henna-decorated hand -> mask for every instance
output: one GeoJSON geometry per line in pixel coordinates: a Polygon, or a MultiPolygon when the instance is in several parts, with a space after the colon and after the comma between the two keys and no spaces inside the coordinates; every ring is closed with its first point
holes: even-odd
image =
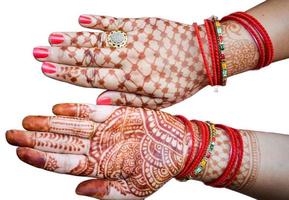
{"type": "Polygon", "coordinates": [[[21,160],[36,167],[55,172],[83,176],[88,176],[97,178],[80,183],[76,190],[78,194],[104,199],[143,199],[156,191],[164,184],[180,172],[183,167],[188,148],[190,144],[190,136],[186,133],[184,124],[175,117],[163,112],[139,108],[108,106],[101,106],[82,104],[59,104],[53,107],[53,111],[56,116],[49,117],[41,116],[28,116],[23,121],[23,127],[28,131],[13,130],[7,131],[6,136],[8,142],[13,145],[20,146],[17,150],[17,154],[21,160]]]}
{"type": "MultiPolygon", "coordinates": [[[[39,47],[34,49],[34,55],[36,59],[43,62],[42,70],[44,74],[52,78],[81,86],[103,88],[108,90],[98,97],[98,104],[126,105],[128,106],[154,108],[153,109],[166,107],[181,101],[189,97],[207,85],[208,81],[198,43],[193,26],[157,18],[118,18],[88,15],[82,15],[79,19],[80,24],[85,27],[104,31],[102,32],[70,32],[54,33],[50,35],[49,40],[52,47],[39,47]],[[109,33],[114,30],[121,30],[127,33],[128,41],[126,47],[120,48],[109,48],[106,40],[109,33]]],[[[206,33],[204,27],[200,25],[200,35],[205,51],[206,56],[209,58],[209,53],[206,33]]]]}

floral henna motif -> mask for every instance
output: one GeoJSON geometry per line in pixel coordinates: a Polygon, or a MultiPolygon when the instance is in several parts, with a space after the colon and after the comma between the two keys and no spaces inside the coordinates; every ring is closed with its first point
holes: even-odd
{"type": "MultiPolygon", "coordinates": [[[[80,184],[77,190],[79,194],[97,197],[103,199],[143,199],[156,191],[164,184],[179,173],[183,168],[188,155],[188,150],[191,145],[191,134],[187,133],[185,125],[179,119],[161,111],[130,107],[102,106],[75,104],[59,104],[54,107],[53,112],[58,115],[53,117],[34,116],[26,117],[23,123],[28,132],[12,130],[7,133],[6,137],[10,144],[20,146],[17,152],[20,159],[33,166],[56,172],[82,176],[88,176],[97,178],[80,184]],[[29,132],[35,129],[45,131],[49,130],[54,132],[29,132]],[[78,131],[84,127],[84,132],[78,131]],[[92,130],[93,134],[86,134],[92,130]]],[[[228,188],[240,191],[247,191],[251,189],[257,178],[260,165],[260,153],[258,140],[254,132],[240,130],[244,146],[243,157],[240,169],[237,173],[236,178],[228,188]]],[[[215,138],[215,146],[205,168],[195,179],[205,182],[209,182],[219,177],[227,166],[230,155],[230,141],[223,129],[218,129],[215,138]]],[[[199,129],[192,121],[194,136],[194,149],[196,153],[201,140],[199,129]]]]}
{"type": "Polygon", "coordinates": [[[54,171],[60,167],[57,165],[57,160],[53,157],[48,155],[46,159],[47,159],[45,164],[44,169],[51,171],[54,171]]]}
{"type": "MultiPolygon", "coordinates": [[[[113,109],[101,124],[97,106],[90,105],[68,104],[75,109],[68,110],[67,114],[75,117],[62,116],[46,117],[28,117],[24,122],[24,126],[28,129],[36,129],[32,126],[41,124],[41,130],[48,130],[53,132],[36,132],[34,146],[24,149],[20,149],[18,154],[21,159],[30,164],[51,171],[76,175],[94,177],[98,179],[108,181],[102,184],[103,187],[109,189],[100,192],[105,198],[112,190],[133,199],[142,199],[150,195],[156,191],[164,184],[171,179],[176,176],[183,167],[184,163],[190,143],[190,135],[186,132],[184,124],[176,118],[166,113],[147,109],[128,107],[100,106],[104,109],[110,107],[113,109]],[[27,120],[34,124],[29,126],[27,120]],[[31,159],[30,155],[35,155],[31,159]]],[[[28,139],[31,140],[31,136],[24,133],[19,133],[18,138],[22,137],[26,138],[13,143],[25,147],[28,139]]],[[[53,112],[57,112],[56,107],[53,112]]],[[[14,137],[16,133],[12,133],[14,137]]]]}
{"type": "Polygon", "coordinates": [[[102,124],[98,126],[95,137],[93,137],[91,145],[90,155],[98,164],[96,172],[97,176],[103,178],[117,179],[121,178],[125,180],[130,191],[134,195],[140,197],[148,196],[158,189],[166,182],[176,175],[182,167],[184,158],[188,144],[188,139],[185,133],[183,124],[175,119],[170,115],[159,112],[134,108],[120,108],[113,113],[109,119],[102,124]]]}
{"type": "MultiPolygon", "coordinates": [[[[260,159],[258,141],[256,136],[254,132],[248,131],[240,131],[243,141],[244,148],[242,164],[240,169],[237,174],[236,178],[228,188],[240,191],[249,190],[255,182],[257,178],[257,174],[259,166],[260,159]]],[[[216,136],[216,144],[211,156],[204,171],[198,175],[195,179],[200,180],[205,182],[209,182],[217,178],[222,174],[226,167],[229,159],[230,149],[230,141],[226,134],[222,129],[217,129],[218,133],[216,136]]]]}

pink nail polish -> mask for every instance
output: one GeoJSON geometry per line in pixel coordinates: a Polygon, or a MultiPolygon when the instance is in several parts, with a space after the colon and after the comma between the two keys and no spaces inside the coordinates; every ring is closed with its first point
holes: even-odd
{"type": "Polygon", "coordinates": [[[45,74],[52,74],[56,72],[56,66],[50,63],[44,62],[42,66],[42,72],[45,74]]]}
{"type": "Polygon", "coordinates": [[[90,24],[92,21],[90,17],[81,15],[79,18],[79,23],[84,24],[90,24]]]}
{"type": "Polygon", "coordinates": [[[48,57],[49,53],[47,48],[46,48],[37,47],[33,49],[33,54],[36,59],[43,58],[44,58],[48,57]]]}
{"type": "Polygon", "coordinates": [[[111,105],[112,104],[112,100],[111,99],[107,97],[102,97],[104,98],[98,98],[97,101],[97,105],[111,105]]]}
{"type": "Polygon", "coordinates": [[[64,36],[62,34],[52,33],[51,35],[50,33],[49,40],[50,44],[59,44],[63,42],[64,40],[64,36]]]}

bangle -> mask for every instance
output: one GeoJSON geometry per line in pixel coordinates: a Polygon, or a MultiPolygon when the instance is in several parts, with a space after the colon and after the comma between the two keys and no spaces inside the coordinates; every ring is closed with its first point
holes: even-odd
{"type": "Polygon", "coordinates": [[[194,142],[195,140],[194,133],[191,122],[188,119],[181,115],[176,115],[177,118],[183,122],[186,127],[186,131],[190,132],[191,137],[192,141],[191,148],[189,150],[188,158],[186,162],[185,163],[184,167],[176,177],[176,178],[181,180],[184,175],[185,177],[184,173],[185,175],[189,169],[188,169],[193,159],[194,149],[194,142]]]}
{"type": "Polygon", "coordinates": [[[195,35],[196,35],[199,47],[202,57],[204,65],[205,65],[205,69],[207,74],[210,85],[214,85],[211,74],[209,69],[208,62],[206,58],[203,45],[201,39],[199,31],[199,28],[197,24],[195,23],[193,23],[193,26],[195,30],[195,35]]]}
{"type": "Polygon", "coordinates": [[[198,166],[197,167],[194,171],[194,174],[197,175],[202,172],[202,171],[206,166],[207,162],[210,157],[213,150],[215,146],[215,142],[216,130],[215,125],[210,122],[206,122],[207,126],[208,125],[210,132],[210,141],[205,155],[202,159],[198,166]]]}
{"type": "Polygon", "coordinates": [[[241,166],[243,158],[243,143],[242,138],[238,130],[228,127],[224,125],[217,124],[216,127],[223,129],[229,137],[231,144],[230,157],[227,166],[221,176],[220,176],[216,179],[210,182],[204,184],[209,185],[215,187],[226,187],[228,186],[234,181],[241,166]]]}
{"type": "Polygon", "coordinates": [[[215,44],[213,38],[215,38],[211,35],[215,35],[214,31],[211,28],[211,21],[207,19],[204,20],[204,25],[206,30],[208,43],[210,52],[211,61],[212,65],[213,77],[213,85],[217,85],[218,84],[218,80],[217,67],[215,56],[215,44]]]}
{"type": "Polygon", "coordinates": [[[228,74],[227,66],[225,58],[225,54],[224,53],[225,47],[223,39],[223,31],[220,22],[216,16],[213,16],[212,19],[213,20],[216,33],[216,36],[218,44],[219,56],[218,55],[221,68],[221,82],[220,84],[224,86],[225,84],[226,86],[226,82],[228,74]]]}
{"type": "Polygon", "coordinates": [[[244,12],[235,12],[237,13],[233,13],[233,14],[242,18],[248,21],[256,30],[261,37],[262,37],[267,55],[265,64],[263,65],[265,66],[269,65],[272,61],[273,60],[274,52],[273,45],[269,35],[266,30],[263,26],[257,19],[250,15],[244,12]]]}
{"type": "Polygon", "coordinates": [[[253,39],[258,49],[259,55],[259,60],[256,69],[259,69],[268,65],[273,61],[274,53],[273,45],[269,35],[266,30],[259,21],[252,16],[244,12],[236,12],[224,17],[221,21],[231,20],[235,21],[240,24],[249,32],[253,39]]]}

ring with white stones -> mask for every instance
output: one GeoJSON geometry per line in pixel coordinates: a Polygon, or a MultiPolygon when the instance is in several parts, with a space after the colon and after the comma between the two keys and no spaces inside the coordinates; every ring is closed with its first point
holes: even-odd
{"type": "Polygon", "coordinates": [[[125,47],[127,43],[127,34],[125,32],[118,30],[113,31],[109,32],[106,42],[108,47],[117,48],[125,47]]]}

